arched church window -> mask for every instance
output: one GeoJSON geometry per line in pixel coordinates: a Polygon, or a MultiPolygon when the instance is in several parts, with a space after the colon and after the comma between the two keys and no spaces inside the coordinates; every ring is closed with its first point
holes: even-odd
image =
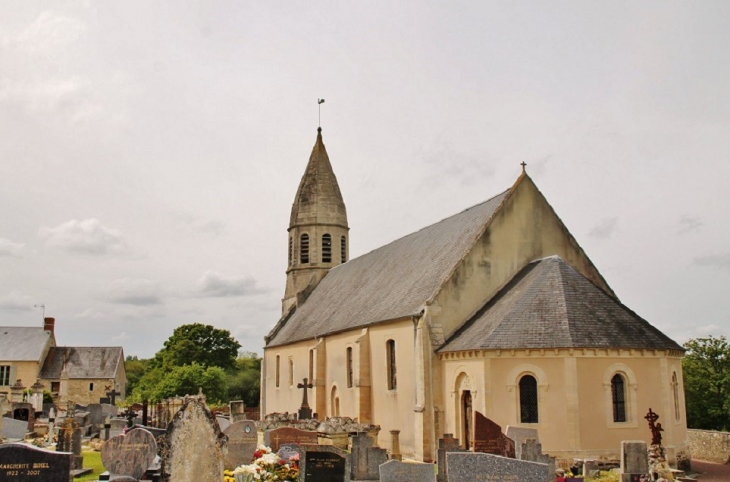
{"type": "Polygon", "coordinates": [[[675,420],[679,421],[680,417],[679,393],[678,385],[678,381],[677,377],[676,372],[673,372],[672,377],[672,387],[674,403],[674,408],[675,420]]]}
{"type": "Polygon", "coordinates": [[[611,387],[613,411],[613,422],[626,422],[626,403],[625,380],[621,374],[615,374],[611,380],[611,387]]]}
{"type": "Polygon", "coordinates": [[[309,263],[309,235],[305,233],[300,236],[300,262],[303,264],[309,263]]]}
{"type": "Polygon", "coordinates": [[[288,259],[289,265],[292,265],[293,259],[293,239],[290,235],[289,239],[288,254],[288,259]]]}
{"type": "Polygon", "coordinates": [[[526,375],[521,378],[519,383],[520,403],[520,423],[538,423],[538,392],[536,378],[530,375],[526,375]]]}
{"type": "Polygon", "coordinates": [[[330,234],[324,234],[322,237],[322,262],[329,263],[332,261],[332,240],[330,234]]]}
{"type": "Polygon", "coordinates": [[[395,341],[391,339],[386,342],[387,370],[387,385],[389,390],[394,390],[397,388],[396,365],[396,352],[395,341]]]}
{"type": "Polygon", "coordinates": [[[346,256],[346,238],[345,236],[341,236],[341,263],[345,263],[347,261],[346,256]]]}
{"type": "Polygon", "coordinates": [[[280,385],[280,356],[278,355],[276,356],[275,377],[275,386],[278,388],[280,385]]]}
{"type": "Polygon", "coordinates": [[[353,352],[352,347],[348,347],[346,352],[347,358],[347,387],[350,388],[353,386],[353,352]]]}

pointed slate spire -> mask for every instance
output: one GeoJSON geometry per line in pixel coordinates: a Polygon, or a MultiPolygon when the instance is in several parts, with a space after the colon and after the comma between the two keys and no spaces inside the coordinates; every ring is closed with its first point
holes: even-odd
{"type": "Polygon", "coordinates": [[[347,228],[347,217],[345,205],[322,138],[321,127],[319,127],[316,141],[314,146],[306,169],[302,178],[293,203],[290,220],[290,228],[298,225],[323,223],[336,225],[347,228]]]}

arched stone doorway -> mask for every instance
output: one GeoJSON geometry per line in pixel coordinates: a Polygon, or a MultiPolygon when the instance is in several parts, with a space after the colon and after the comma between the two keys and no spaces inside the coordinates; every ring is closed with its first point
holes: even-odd
{"type": "Polygon", "coordinates": [[[473,417],[472,416],[472,398],[470,390],[463,390],[461,393],[461,410],[462,418],[461,422],[462,434],[461,442],[463,447],[466,449],[470,449],[470,441],[473,429],[472,424],[473,417]]]}

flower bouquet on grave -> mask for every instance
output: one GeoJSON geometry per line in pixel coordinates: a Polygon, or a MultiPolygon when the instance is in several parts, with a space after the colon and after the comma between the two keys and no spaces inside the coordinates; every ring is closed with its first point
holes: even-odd
{"type": "Polygon", "coordinates": [[[236,482],[275,481],[298,481],[299,475],[298,464],[299,454],[293,456],[288,460],[283,459],[271,451],[270,447],[259,446],[254,455],[254,462],[248,465],[242,465],[233,470],[232,473],[236,482]]]}

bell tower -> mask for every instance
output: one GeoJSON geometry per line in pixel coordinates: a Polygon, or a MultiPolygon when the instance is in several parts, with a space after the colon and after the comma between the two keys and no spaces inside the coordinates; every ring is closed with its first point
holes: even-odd
{"type": "Polygon", "coordinates": [[[289,228],[287,278],[285,294],[282,303],[282,314],[289,312],[293,307],[301,305],[330,269],[347,261],[349,254],[349,230],[345,205],[324,145],[320,126],[308,164],[299,185],[292,207],[289,228]]]}

